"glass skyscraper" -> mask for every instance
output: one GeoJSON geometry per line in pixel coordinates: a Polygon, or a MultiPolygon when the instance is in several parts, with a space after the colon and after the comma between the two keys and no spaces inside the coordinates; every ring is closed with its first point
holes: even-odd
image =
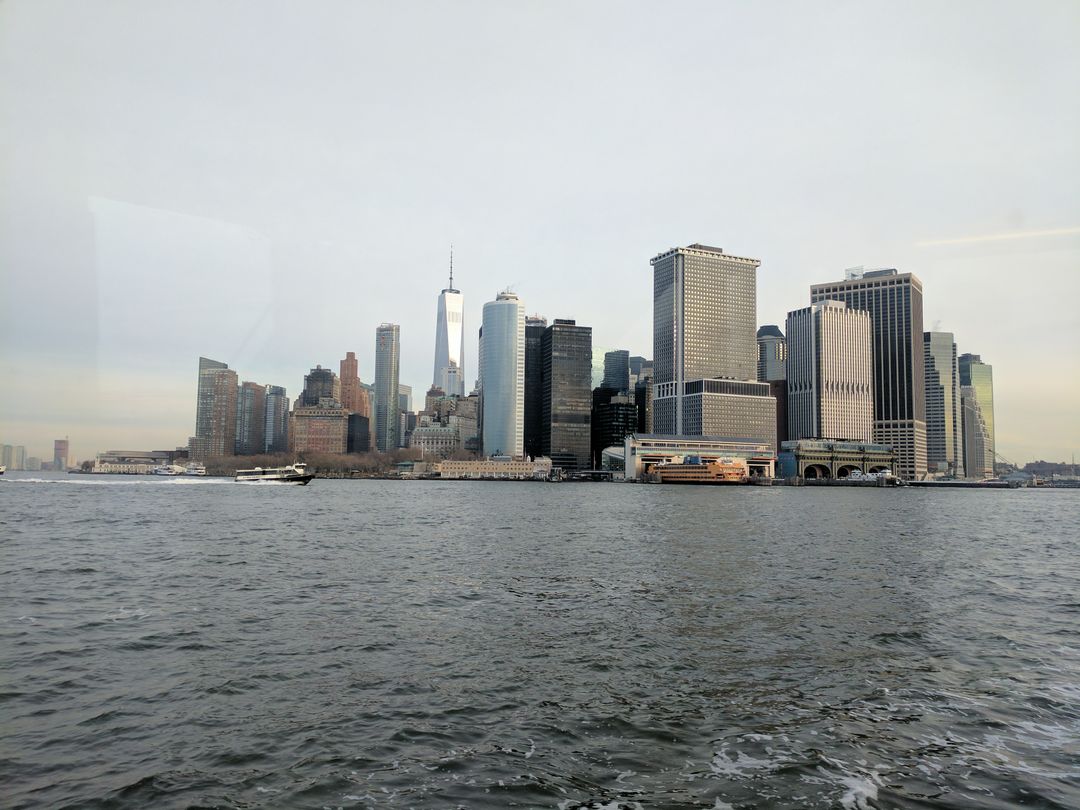
{"type": "Polygon", "coordinates": [[[996,452],[994,421],[994,406],[992,366],[982,362],[980,355],[966,353],[959,356],[958,361],[959,382],[960,386],[968,386],[972,389],[971,394],[978,407],[979,414],[985,426],[985,453],[988,458],[989,475],[993,475],[993,462],[996,452]]]}
{"type": "Polygon", "coordinates": [[[255,455],[265,451],[265,424],[266,386],[245,380],[240,386],[238,393],[236,423],[235,450],[236,455],[255,455]]]}
{"type": "Polygon", "coordinates": [[[556,319],[544,332],[541,351],[543,364],[542,427],[541,453],[552,459],[553,466],[568,470],[589,468],[591,452],[592,358],[592,327],[578,326],[574,320],[556,319]]]}
{"type": "Polygon", "coordinates": [[[506,291],[498,294],[496,300],[485,304],[483,308],[482,343],[482,446],[484,455],[506,455],[520,458],[524,452],[525,309],[516,294],[506,291]]]}
{"type": "Polygon", "coordinates": [[[264,447],[266,453],[282,453],[287,451],[288,445],[288,424],[289,406],[286,388],[267,384],[265,398],[264,447]]]}
{"type": "Polygon", "coordinates": [[[604,374],[600,387],[607,388],[619,392],[628,392],[630,388],[630,373],[629,354],[628,350],[615,350],[604,353],[604,374]]]}
{"type": "Polygon", "coordinates": [[[399,446],[400,423],[399,414],[399,385],[400,333],[398,324],[383,323],[376,330],[375,385],[374,425],[376,446],[379,451],[386,452],[394,450],[399,446]]]}
{"type": "Polygon", "coordinates": [[[448,288],[442,289],[438,300],[436,334],[433,377],[433,386],[443,390],[447,396],[464,396],[465,371],[464,366],[464,338],[463,295],[453,285],[452,255],[448,288]]]}
{"type": "Polygon", "coordinates": [[[963,440],[960,388],[957,352],[953,334],[945,332],[924,332],[924,359],[926,383],[927,464],[930,472],[944,473],[957,477],[964,477],[963,440]]]}

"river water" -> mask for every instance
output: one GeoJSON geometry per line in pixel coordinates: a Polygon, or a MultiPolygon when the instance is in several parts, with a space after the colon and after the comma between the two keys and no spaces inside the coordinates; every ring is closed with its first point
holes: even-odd
{"type": "Polygon", "coordinates": [[[0,805],[17,808],[270,807],[293,808],[775,808],[1080,807],[1080,491],[943,491],[822,488],[710,488],[619,485],[315,480],[311,486],[240,485],[227,481],[7,474],[0,488],[0,805]]]}

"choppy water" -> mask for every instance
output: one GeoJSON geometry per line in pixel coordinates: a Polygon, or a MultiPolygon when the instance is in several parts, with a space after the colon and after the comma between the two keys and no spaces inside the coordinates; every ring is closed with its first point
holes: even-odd
{"type": "Polygon", "coordinates": [[[1080,492],[662,488],[653,486],[317,481],[307,488],[243,486],[221,481],[62,477],[51,481],[8,474],[0,482],[0,803],[11,808],[311,807],[776,808],[1078,807],[1080,798],[1080,492]]]}

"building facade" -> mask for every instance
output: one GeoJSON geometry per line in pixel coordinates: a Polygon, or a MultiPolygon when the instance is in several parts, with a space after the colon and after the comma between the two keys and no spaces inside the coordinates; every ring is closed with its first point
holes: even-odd
{"type": "Polygon", "coordinates": [[[783,333],[777,325],[766,325],[759,328],[756,335],[758,350],[757,379],[764,382],[786,379],[786,363],[788,352],[787,342],[783,333]]]}
{"type": "Polygon", "coordinates": [[[787,335],[786,381],[787,385],[788,440],[815,438],[870,442],[873,435],[874,410],[873,403],[873,372],[870,313],[851,309],[844,302],[826,300],[788,314],[786,323],[787,335]]]}
{"type": "Polygon", "coordinates": [[[433,386],[440,388],[449,395],[465,396],[465,370],[464,313],[463,294],[453,286],[453,268],[451,255],[450,275],[448,287],[442,290],[438,300],[433,378],[433,386]]]}
{"type": "Polygon", "coordinates": [[[552,469],[552,460],[547,458],[527,459],[511,459],[504,456],[490,459],[474,460],[445,460],[435,466],[435,470],[441,478],[448,479],[544,480],[550,477],[552,469]]]}
{"type": "Polygon", "coordinates": [[[989,456],[991,476],[993,472],[993,462],[996,455],[992,366],[981,361],[980,355],[966,353],[959,356],[958,363],[959,385],[968,386],[972,389],[970,396],[978,403],[978,410],[985,428],[985,455],[989,456]]]}
{"type": "Polygon", "coordinates": [[[834,479],[846,479],[856,472],[864,474],[892,472],[895,461],[895,454],[891,445],[857,442],[840,442],[804,439],[787,441],[782,444],[778,459],[780,475],[785,478],[834,479]]]}
{"type": "Polygon", "coordinates": [[[543,376],[542,384],[541,455],[551,458],[553,465],[565,470],[587,469],[591,466],[592,346],[592,327],[578,326],[574,320],[556,319],[544,332],[541,348],[543,376]]]}
{"type": "Polygon", "coordinates": [[[237,374],[224,363],[200,356],[199,364],[195,436],[190,440],[190,455],[193,461],[201,461],[217,456],[233,455],[235,451],[236,417],[238,386],[237,374]]]}
{"type": "Polygon", "coordinates": [[[502,455],[518,458],[524,455],[524,384],[525,362],[525,317],[523,304],[515,293],[505,291],[498,294],[496,300],[485,304],[483,310],[482,445],[484,454],[489,456],[502,455]]]}
{"type": "Polygon", "coordinates": [[[379,451],[386,452],[396,449],[400,443],[399,395],[400,331],[398,324],[385,323],[376,328],[375,390],[374,419],[375,444],[379,451]]]}
{"type": "Polygon", "coordinates": [[[924,332],[924,355],[927,437],[927,456],[928,472],[964,478],[963,451],[963,438],[957,349],[952,332],[924,332]]]}
{"type": "Polygon", "coordinates": [[[687,436],[715,435],[770,442],[775,450],[776,404],[766,384],[757,382],[756,301],[756,271],[760,261],[726,254],[721,249],[696,243],[685,248],[674,248],[651,259],[654,275],[654,337],[652,421],[656,434],[687,436]]]}
{"type": "Polygon", "coordinates": [[[288,433],[289,451],[295,453],[300,452],[334,454],[343,454],[348,451],[349,415],[345,410],[339,407],[327,407],[313,406],[295,408],[291,414],[288,433]]]}
{"type": "Polygon", "coordinates": [[[872,328],[874,422],[873,442],[894,446],[897,458],[897,474],[904,479],[919,480],[925,478],[927,470],[926,449],[925,380],[923,338],[923,291],[921,281],[911,273],[899,273],[894,269],[868,270],[857,268],[847,271],[845,281],[811,285],[811,303],[832,300],[845,302],[850,309],[870,312],[872,328]]]}

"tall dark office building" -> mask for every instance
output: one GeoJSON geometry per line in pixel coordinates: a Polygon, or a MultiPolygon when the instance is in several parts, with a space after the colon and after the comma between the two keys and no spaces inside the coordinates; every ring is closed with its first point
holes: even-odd
{"type": "Polygon", "coordinates": [[[542,455],[543,375],[543,360],[541,352],[543,336],[547,326],[547,319],[540,316],[527,316],[525,324],[524,441],[524,452],[527,457],[534,458],[542,455]]]}
{"type": "Polygon", "coordinates": [[[238,393],[236,419],[235,455],[253,455],[263,453],[265,448],[266,396],[266,387],[253,382],[245,381],[240,386],[238,393]]]}
{"type": "Polygon", "coordinates": [[[265,396],[264,449],[266,453],[285,453],[288,448],[288,430],[289,404],[286,389],[279,386],[267,385],[265,396]]]}
{"type": "Polygon", "coordinates": [[[651,375],[640,377],[635,385],[634,398],[637,411],[637,421],[636,430],[640,433],[652,433],[652,413],[653,379],[651,375]]]}
{"type": "Polygon", "coordinates": [[[237,374],[224,363],[200,357],[199,362],[196,425],[195,435],[189,443],[189,452],[193,460],[201,461],[214,456],[233,455],[235,450],[236,414],[238,389],[237,374]]]}
{"type": "Polygon", "coordinates": [[[604,374],[600,387],[611,389],[617,392],[629,392],[630,378],[629,351],[625,350],[614,350],[604,353],[604,374]]]}
{"type": "Polygon", "coordinates": [[[591,410],[592,338],[591,327],[578,326],[574,320],[557,319],[544,331],[541,346],[543,376],[541,454],[550,457],[554,466],[569,470],[588,468],[591,454],[591,410]]]}
{"type": "Polygon", "coordinates": [[[370,450],[370,421],[367,415],[357,412],[353,412],[348,415],[347,453],[362,453],[370,450]]]}
{"type": "Polygon", "coordinates": [[[925,378],[923,336],[923,293],[921,281],[911,273],[899,273],[894,269],[867,270],[856,268],[848,271],[844,281],[811,285],[811,303],[829,300],[843,301],[851,309],[869,311],[872,321],[873,391],[874,407],[873,441],[892,446],[896,454],[898,474],[904,479],[917,480],[925,478],[927,469],[925,378]]]}

